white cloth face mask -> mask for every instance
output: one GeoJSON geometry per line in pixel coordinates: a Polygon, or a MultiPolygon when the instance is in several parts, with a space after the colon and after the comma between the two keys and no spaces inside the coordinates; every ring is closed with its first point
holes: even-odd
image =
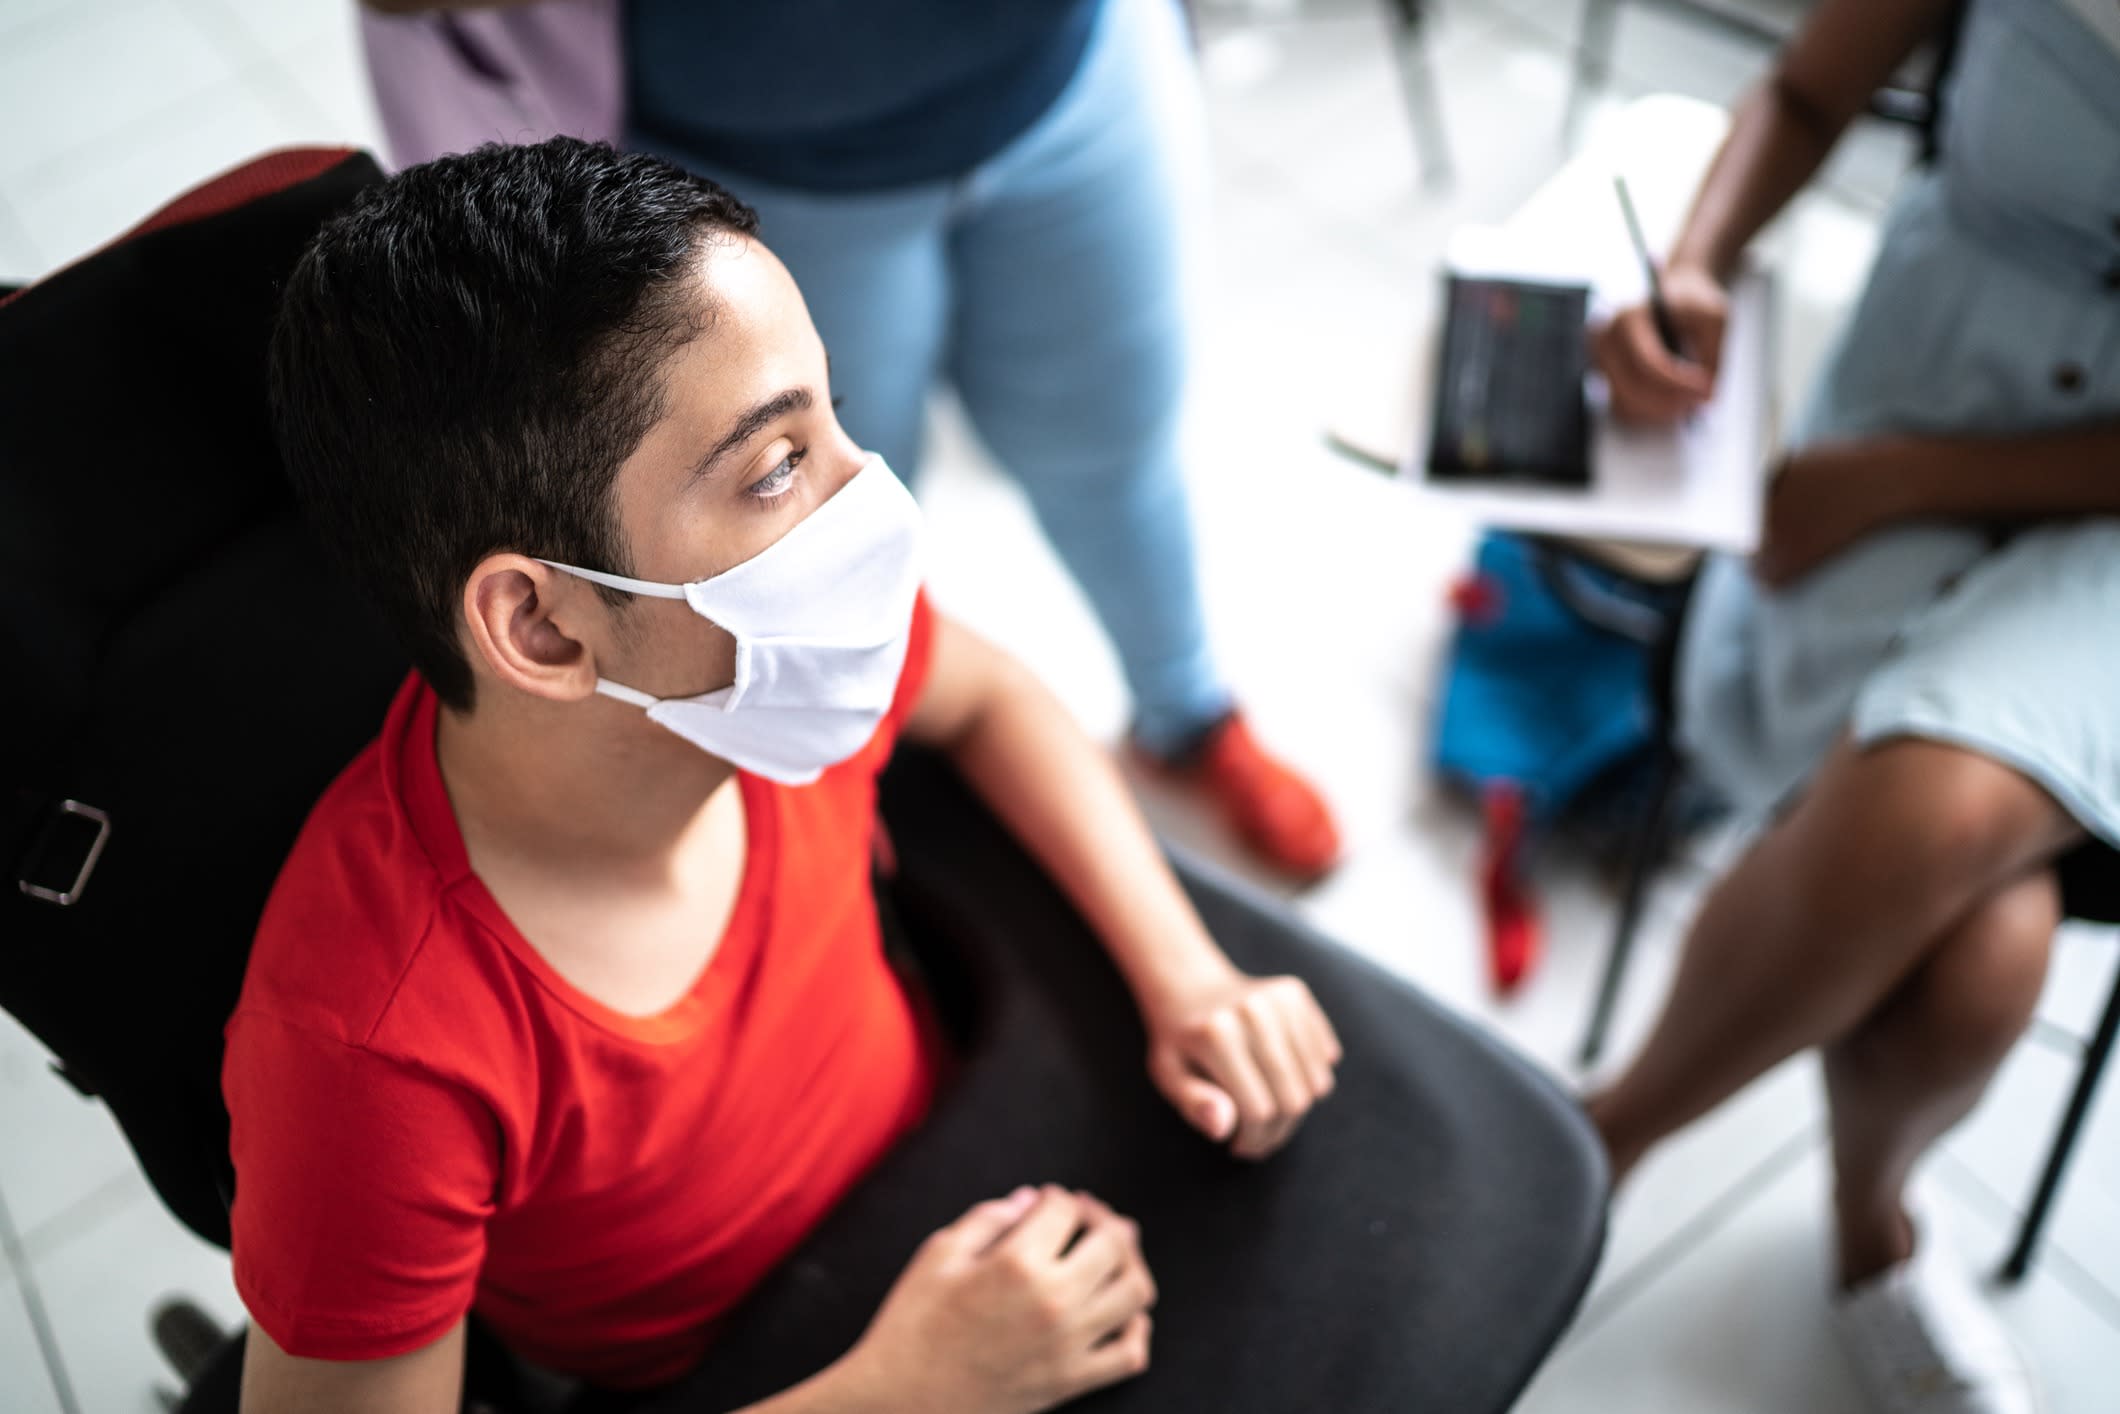
{"type": "Polygon", "coordinates": [[[736,640],[734,680],[729,687],[691,697],[661,699],[601,677],[598,692],[645,709],[650,719],[743,770],[789,785],[807,784],[866,745],[893,702],[907,651],[912,611],[920,585],[920,513],[911,495],[879,457],[872,457],[835,494],[763,552],[712,578],[679,584],[644,581],[543,560],[554,569],[633,594],[686,601],[695,612],[729,632],[736,640]]]}

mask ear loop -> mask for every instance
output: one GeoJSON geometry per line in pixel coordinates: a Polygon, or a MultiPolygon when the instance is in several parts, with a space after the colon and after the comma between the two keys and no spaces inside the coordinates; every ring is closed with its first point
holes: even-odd
{"type": "Polygon", "coordinates": [[[532,557],[542,564],[592,582],[629,593],[650,597],[681,600],[687,598],[685,585],[641,580],[573,566],[540,557],[532,557]]]}
{"type": "MultiPolygon", "coordinates": [[[[689,599],[686,585],[641,580],[572,566],[540,557],[533,557],[540,563],[592,582],[633,594],[672,600],[689,599]]],[[[595,691],[648,711],[661,704],[662,699],[599,676],[595,691]]],[[[735,680],[729,699],[721,705],[724,711],[734,710],[750,678],[749,641],[737,636],[735,680]]]]}
{"type": "Polygon", "coordinates": [[[600,676],[596,681],[595,690],[601,694],[648,711],[660,704],[661,700],[639,690],[600,676]]]}
{"type": "MultiPolygon", "coordinates": [[[[637,595],[669,599],[685,599],[684,586],[640,580],[582,568],[534,556],[540,563],[585,580],[637,595]]],[[[646,710],[659,706],[660,700],[648,694],[600,676],[594,688],[598,693],[646,710]]]]}

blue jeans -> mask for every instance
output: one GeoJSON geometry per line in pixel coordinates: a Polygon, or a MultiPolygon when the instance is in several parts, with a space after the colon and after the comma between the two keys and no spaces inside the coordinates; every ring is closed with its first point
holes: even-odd
{"type": "Polygon", "coordinates": [[[1178,192],[1192,179],[1195,137],[1177,104],[1193,97],[1181,17],[1174,0],[1107,0],[1079,70],[1049,111],[996,156],[951,182],[877,192],[831,193],[787,189],[663,150],[661,154],[725,186],[760,212],[762,238],[794,274],[832,359],[832,380],[848,433],[910,479],[918,470],[926,396],[937,378],[949,379],[983,441],[1022,484],[1041,525],[1111,635],[1136,702],[1135,738],[1150,751],[1171,751],[1227,710],[1230,699],[1208,652],[1178,440],[1185,353],[1178,192]]]}

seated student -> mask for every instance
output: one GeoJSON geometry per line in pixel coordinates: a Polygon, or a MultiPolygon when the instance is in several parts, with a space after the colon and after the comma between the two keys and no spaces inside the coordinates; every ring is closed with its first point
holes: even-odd
{"type": "MultiPolygon", "coordinates": [[[[1641,1055],[1590,1107],[1621,1177],[1655,1144],[1797,1050],[1820,1047],[1830,1105],[1838,1247],[1837,1323],[1879,1409],[1992,1414],[2035,1408],[2029,1373],[1906,1187],[1918,1160],[1974,1106],[2039,999],[2058,904],[2055,862],[2087,837],[2120,838],[2120,299],[2120,9],[2108,0],[1972,0],[1948,89],[1939,163],[1911,177],[1886,225],[1876,265],[1772,486],[1765,543],[1752,567],[1716,559],[1705,568],[1680,659],[1680,729],[1698,766],[1772,825],[1710,896],[1692,929],[1670,999],[1641,1055]]],[[[1663,281],[1686,357],[1664,351],[1647,310],[1627,310],[1600,334],[1598,353],[1620,411],[1651,420],[1678,418],[1710,393],[1722,329],[1725,281],[1752,237],[1809,180],[1868,97],[1953,9],[1952,0],[1826,0],[1740,111],[1671,254],[1663,281]]]]}
{"type": "MultiPolygon", "coordinates": [[[[727,193],[654,158],[560,139],[445,159],[401,173],[326,225],[289,279],[271,362],[285,460],[318,528],[391,616],[416,664],[373,743],[317,804],[268,903],[229,1036],[224,1087],[233,1121],[235,1279],[253,1318],[243,1409],[441,1413],[459,1405],[467,1312],[535,1364],[609,1388],[645,1387],[679,1376],[713,1340],[716,1324],[924,1114],[944,1061],[923,1003],[886,964],[870,882],[876,777],[900,734],[946,750],[1091,919],[1144,1008],[1152,1079],[1191,1122],[1247,1159],[1271,1155],[1331,1086],[1340,1046],[1306,986],[1240,974],[1208,938],[1107,761],[1033,679],[921,598],[918,511],[887,466],[852,443],[835,420],[823,349],[795,285],[727,193]]],[[[1048,1187],[999,1196],[927,1240],[853,1351],[758,1410],[1035,1411],[1145,1368],[1155,1291],[1132,1226],[1092,1197],[1048,1187]]]]}

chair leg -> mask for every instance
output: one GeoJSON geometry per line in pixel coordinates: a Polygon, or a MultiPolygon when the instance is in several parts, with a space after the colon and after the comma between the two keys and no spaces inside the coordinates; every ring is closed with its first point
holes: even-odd
{"type": "Polygon", "coordinates": [[[2011,1285],[2020,1282],[2030,1269],[2066,1168],[2120,1029],[2120,971],[2116,971],[2115,983],[2102,1016],[2086,1048],[2078,1080],[2066,1108],[2030,1206],[2020,1227],[2015,1245],[2001,1269],[2000,1278],[2011,1285]]]}
{"type": "Polygon", "coordinates": [[[1426,43],[1426,0],[1390,0],[1396,24],[1393,46],[1402,91],[1423,183],[1432,188],[1447,182],[1452,170],[1447,134],[1443,123],[1436,82],[1426,43]]]}
{"type": "Polygon", "coordinates": [[[1569,91],[1564,111],[1563,140],[1571,147],[1576,139],[1589,87],[1609,80],[1611,57],[1619,0],[1586,0],[1575,48],[1569,91]]]}
{"type": "Polygon", "coordinates": [[[1683,774],[1676,752],[1667,743],[1659,748],[1653,765],[1650,800],[1630,847],[1625,867],[1619,913],[1587,1031],[1579,1053],[1579,1064],[1585,1069],[1595,1064],[1602,1054],[1620,988],[1627,970],[1646,899],[1648,885],[1667,847],[1683,774]]]}
{"type": "Polygon", "coordinates": [[[240,1389],[247,1342],[247,1328],[225,1340],[211,1355],[210,1359],[189,1379],[186,1393],[176,1407],[175,1414],[236,1414],[240,1406],[240,1389]]]}

